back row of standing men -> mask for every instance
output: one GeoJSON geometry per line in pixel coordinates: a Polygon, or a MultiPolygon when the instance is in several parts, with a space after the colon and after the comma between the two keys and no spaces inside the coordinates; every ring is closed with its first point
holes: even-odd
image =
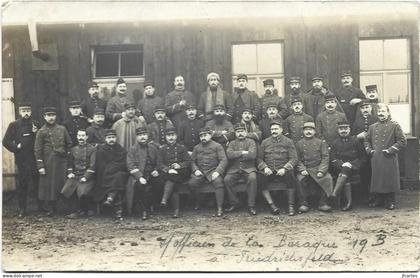
{"type": "MultiPolygon", "coordinates": [[[[265,94],[260,98],[253,92],[247,89],[247,76],[243,74],[237,76],[238,86],[231,95],[220,87],[220,76],[216,73],[211,73],[207,76],[208,86],[196,105],[193,94],[185,89],[183,76],[177,76],[174,81],[175,89],[163,99],[155,95],[153,83],[145,82],[145,96],[136,107],[126,95],[127,86],[121,78],[116,83],[116,95],[106,102],[98,97],[98,85],[92,81],[89,88],[90,97],[81,104],[75,101],[68,106],[72,117],[63,122],[64,127],[55,124],[55,108],[44,109],[45,124],[37,133],[34,151],[30,141],[39,127],[30,117],[30,105],[21,104],[19,109],[22,119],[10,124],[3,145],[16,154],[19,173],[21,216],[25,211],[25,195],[30,173],[36,173],[33,169],[38,169],[41,179],[38,196],[40,200],[55,201],[60,192],[69,198],[76,190],[79,197],[85,196],[98,184],[110,188],[101,188],[97,198],[107,198],[105,203],[117,206],[117,215],[121,216],[122,196],[115,194],[115,187],[125,190],[125,180],[130,175],[133,187],[140,186],[143,198],[147,195],[141,185],[149,182],[141,175],[152,159],[151,151],[141,151],[142,147],[152,145],[157,151],[156,160],[160,160],[159,167],[150,169],[149,177],[165,179],[165,186],[161,204],[165,205],[171,195],[174,200],[176,217],[179,212],[179,197],[174,193],[174,184],[190,176],[189,171],[193,172],[190,182],[193,193],[204,177],[216,187],[217,215],[222,216],[223,190],[223,175],[227,164],[224,157],[226,147],[232,170],[224,177],[231,205],[228,211],[234,210],[238,205],[233,188],[235,179],[244,174],[248,180],[248,205],[251,214],[255,214],[256,166],[261,174],[260,186],[264,187],[275,176],[288,186],[289,213],[294,215],[294,171],[296,167],[299,184],[310,179],[323,189],[319,208],[326,211],[330,210],[326,197],[334,196],[349,183],[348,178],[352,170],[358,172],[361,163],[368,160],[361,148],[364,143],[369,155],[373,154],[370,149],[377,150],[389,160],[388,164],[381,162],[382,157],[374,157],[381,166],[379,170],[386,168],[397,177],[385,180],[385,185],[375,177],[371,180],[380,187],[371,189],[375,193],[385,193],[386,206],[391,209],[395,206],[394,193],[399,186],[398,171],[395,154],[405,145],[405,138],[398,124],[390,121],[388,107],[378,109],[376,86],[367,87],[367,99],[360,89],[353,86],[351,73],[342,73],[342,87],[333,93],[324,88],[321,75],[312,79],[313,88],[304,94],[300,90],[300,77],[290,78],[291,93],[284,99],[277,95],[272,79],[264,80],[265,94]],[[335,191],[327,168],[335,166],[338,171],[335,191]],[[78,174],[77,182],[67,182],[61,191],[66,169],[68,180],[73,181],[78,174]],[[35,154],[37,167],[31,167],[29,158],[35,154]],[[86,142],[100,144],[98,148],[86,147],[86,142]],[[320,139],[310,142],[305,140],[314,137],[315,131],[320,139]],[[369,127],[379,120],[380,124],[369,132],[369,127]],[[204,147],[209,141],[218,143],[210,148],[204,147]],[[112,125],[112,130],[104,129],[104,122],[112,125]],[[328,147],[332,149],[332,159],[330,164],[328,147]],[[350,140],[350,125],[355,136],[350,140]],[[87,183],[96,174],[96,182],[87,183]],[[71,149],[71,162],[66,158],[71,149]],[[87,160],[94,153],[95,159],[87,160]],[[29,173],[19,170],[32,169],[29,173]],[[243,168],[244,163],[250,166],[243,168]]],[[[298,188],[301,204],[298,211],[304,212],[308,210],[304,186],[298,188]]],[[[278,212],[268,190],[263,190],[263,195],[274,213],[278,212]]],[[[351,205],[351,190],[346,189],[347,203],[344,208],[349,209],[351,205]]],[[[132,203],[133,189],[127,191],[125,200],[132,203]]],[[[368,170],[362,177],[368,185],[370,177],[368,170]]],[[[83,211],[86,212],[86,201],[82,201],[83,211]]],[[[47,213],[53,213],[54,208],[52,204],[47,213]]]]}

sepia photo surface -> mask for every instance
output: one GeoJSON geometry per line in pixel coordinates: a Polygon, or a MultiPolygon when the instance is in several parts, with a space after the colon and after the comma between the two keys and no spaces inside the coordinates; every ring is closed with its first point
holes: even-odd
{"type": "Polygon", "coordinates": [[[2,203],[2,272],[144,272],[155,271],[314,272],[381,271],[416,272],[419,268],[419,134],[420,130],[419,65],[419,3],[407,1],[175,1],[2,1],[2,9],[2,203]]]}

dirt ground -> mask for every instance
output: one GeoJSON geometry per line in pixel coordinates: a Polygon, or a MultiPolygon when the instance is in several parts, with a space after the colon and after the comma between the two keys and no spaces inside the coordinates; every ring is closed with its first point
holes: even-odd
{"type": "Polygon", "coordinates": [[[3,226],[2,267],[5,271],[200,271],[414,271],[419,270],[419,192],[406,189],[397,196],[397,210],[389,211],[379,208],[372,209],[359,202],[351,212],[322,213],[314,209],[306,214],[289,217],[284,212],[278,216],[272,216],[265,205],[261,204],[258,208],[260,213],[255,217],[249,216],[244,208],[221,218],[212,217],[213,209],[203,209],[199,213],[184,209],[181,219],[170,219],[170,211],[157,211],[149,221],[143,221],[137,217],[126,218],[123,222],[115,222],[110,215],[73,220],[59,216],[51,218],[31,215],[23,219],[15,218],[15,200],[5,200],[3,207],[3,226]]]}

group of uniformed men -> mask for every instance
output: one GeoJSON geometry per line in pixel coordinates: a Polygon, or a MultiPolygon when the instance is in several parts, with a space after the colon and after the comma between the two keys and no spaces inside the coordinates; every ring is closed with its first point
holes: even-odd
{"type": "Polygon", "coordinates": [[[56,121],[56,107],[45,107],[42,114],[46,124],[41,126],[31,118],[31,105],[26,103],[19,104],[19,119],[8,126],[3,142],[4,146],[15,154],[18,171],[17,189],[19,205],[19,217],[25,217],[27,191],[38,183],[39,209],[49,215],[55,215],[59,196],[78,200],[78,209],[67,216],[73,218],[92,215],[94,203],[113,207],[116,219],[122,219],[124,204],[128,215],[139,207],[142,219],[147,220],[155,203],[165,207],[171,202],[173,207],[173,218],[179,217],[180,201],[179,187],[186,186],[190,191],[195,210],[200,208],[200,187],[210,183],[214,188],[217,218],[240,207],[237,189],[238,184],[246,185],[248,212],[256,216],[255,201],[259,191],[275,215],[281,212],[270,194],[274,190],[287,191],[288,215],[309,211],[309,195],[315,191],[319,197],[318,209],[327,212],[335,205],[340,205],[343,212],[352,208],[352,185],[361,184],[369,189],[369,206],[383,205],[388,209],[395,209],[395,194],[399,189],[398,154],[407,142],[399,124],[391,120],[389,109],[385,104],[378,103],[378,93],[375,85],[367,86],[367,96],[358,88],[352,85],[353,78],[351,72],[344,72],[341,76],[342,87],[333,92],[323,86],[323,77],[318,75],[312,78],[312,88],[306,93],[301,92],[301,79],[293,76],[289,81],[290,93],[284,98],[278,96],[273,79],[263,80],[265,93],[261,98],[247,88],[248,77],[244,74],[237,75],[237,86],[232,93],[222,90],[218,73],[208,73],[208,86],[196,103],[193,93],[186,90],[183,76],[174,77],[174,89],[163,98],[156,95],[153,83],[145,82],[144,97],[136,106],[127,95],[127,85],[121,77],[116,83],[116,94],[107,102],[99,97],[99,85],[92,81],[89,86],[89,97],[82,102],[74,101],[69,103],[70,118],[59,125],[56,121]],[[225,192],[229,205],[223,209],[225,192]]]}

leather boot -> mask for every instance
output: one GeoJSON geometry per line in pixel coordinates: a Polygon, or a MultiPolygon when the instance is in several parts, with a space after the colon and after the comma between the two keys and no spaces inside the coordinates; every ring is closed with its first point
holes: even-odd
{"type": "Polygon", "coordinates": [[[295,190],[293,189],[289,189],[287,190],[288,206],[288,215],[291,216],[295,215],[295,207],[294,209],[295,201],[295,190]]]}
{"type": "Polygon", "coordinates": [[[170,181],[167,181],[164,186],[164,192],[160,204],[162,207],[166,207],[167,205],[168,200],[172,194],[174,187],[174,183],[170,181]]]}
{"type": "Polygon", "coordinates": [[[346,196],[346,201],[347,201],[345,205],[342,209],[342,211],[347,211],[351,209],[352,205],[352,197],[351,184],[349,183],[347,183],[344,188],[345,198],[346,196]]]}
{"type": "Polygon", "coordinates": [[[330,197],[334,198],[335,199],[340,193],[345,184],[346,184],[348,176],[347,178],[347,176],[343,174],[339,174],[339,175],[336,182],[334,189],[330,197]]]}

